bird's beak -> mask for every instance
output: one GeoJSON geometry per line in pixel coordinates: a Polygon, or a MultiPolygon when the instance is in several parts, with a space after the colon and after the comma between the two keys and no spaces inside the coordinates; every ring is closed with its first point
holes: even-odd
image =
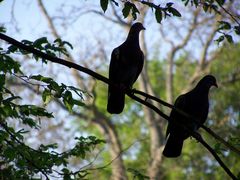
{"type": "Polygon", "coordinates": [[[214,85],[217,89],[218,87],[217,83],[216,82],[214,85]]]}
{"type": "Polygon", "coordinates": [[[146,30],[147,29],[143,26],[142,25],[142,30],[146,30]]]}

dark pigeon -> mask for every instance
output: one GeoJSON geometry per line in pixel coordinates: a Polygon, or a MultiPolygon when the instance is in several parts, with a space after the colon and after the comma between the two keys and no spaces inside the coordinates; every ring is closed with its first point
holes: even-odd
{"type": "Polygon", "coordinates": [[[122,43],[119,47],[115,48],[112,53],[111,58],[109,70],[109,78],[110,84],[108,88],[108,98],[107,111],[112,114],[118,114],[122,112],[124,108],[125,98],[125,94],[126,90],[131,89],[134,83],[137,79],[139,75],[142,70],[144,62],[144,55],[140,48],[139,41],[139,35],[140,31],[145,29],[142,24],[138,22],[132,25],[128,35],[126,41],[122,43]]]}
{"type": "Polygon", "coordinates": [[[199,124],[203,124],[206,120],[208,115],[209,105],[209,101],[208,97],[210,86],[217,86],[216,80],[214,76],[210,75],[207,75],[201,79],[198,83],[194,89],[187,93],[179,96],[176,100],[174,106],[179,109],[191,116],[196,118],[195,120],[187,118],[185,116],[174,110],[171,110],[169,123],[167,129],[166,136],[169,136],[165,147],[163,153],[164,157],[172,157],[172,158],[180,156],[182,149],[184,140],[190,137],[190,132],[186,128],[190,129],[191,131],[195,131],[199,129],[199,124]]]}

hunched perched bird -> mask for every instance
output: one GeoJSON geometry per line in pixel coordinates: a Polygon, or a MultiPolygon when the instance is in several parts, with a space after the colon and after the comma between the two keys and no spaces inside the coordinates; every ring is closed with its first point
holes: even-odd
{"type": "Polygon", "coordinates": [[[134,83],[137,79],[142,70],[144,62],[144,55],[140,48],[139,41],[139,35],[140,31],[145,29],[141,23],[137,22],[132,25],[129,32],[126,40],[120,46],[116,48],[112,51],[110,64],[109,71],[109,78],[110,84],[108,88],[108,98],[107,111],[112,114],[118,114],[122,112],[124,108],[125,98],[125,94],[126,90],[131,89],[134,83]]]}
{"type": "Polygon", "coordinates": [[[184,140],[190,137],[190,132],[186,128],[191,129],[189,130],[195,131],[199,129],[199,124],[203,124],[206,120],[208,115],[209,105],[209,98],[208,100],[209,89],[213,86],[218,87],[215,77],[211,75],[207,75],[201,79],[196,86],[196,87],[187,93],[179,96],[176,100],[174,106],[178,109],[186,113],[192,117],[196,118],[195,120],[186,117],[172,108],[166,134],[166,137],[168,137],[167,142],[164,149],[163,154],[166,157],[178,157],[181,153],[184,140]]]}

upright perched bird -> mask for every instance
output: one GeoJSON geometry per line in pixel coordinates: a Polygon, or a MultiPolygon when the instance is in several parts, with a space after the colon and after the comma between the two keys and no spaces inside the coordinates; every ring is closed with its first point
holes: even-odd
{"type": "Polygon", "coordinates": [[[195,119],[188,118],[173,109],[170,114],[170,118],[169,123],[167,129],[166,136],[170,135],[169,136],[165,147],[163,153],[164,156],[169,157],[176,157],[180,156],[182,150],[183,142],[186,139],[191,135],[187,129],[194,131],[199,129],[199,124],[203,124],[206,120],[208,115],[209,103],[208,95],[210,87],[214,86],[218,87],[216,81],[215,77],[211,75],[207,75],[201,79],[198,83],[194,89],[187,93],[179,96],[176,100],[174,106],[178,109],[186,113],[192,117],[195,117],[195,119]]]}
{"type": "Polygon", "coordinates": [[[145,30],[142,24],[138,22],[132,25],[126,40],[120,46],[116,48],[112,51],[110,64],[109,71],[109,76],[110,84],[108,88],[108,100],[107,109],[109,113],[114,114],[118,114],[122,112],[124,107],[125,97],[125,93],[127,89],[131,89],[133,84],[137,79],[139,75],[142,70],[144,62],[144,55],[140,48],[139,41],[139,34],[141,30],[145,30]]]}

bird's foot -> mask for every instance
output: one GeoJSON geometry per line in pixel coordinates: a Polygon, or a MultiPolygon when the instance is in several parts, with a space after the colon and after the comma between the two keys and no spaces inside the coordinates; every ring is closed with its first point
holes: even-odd
{"type": "Polygon", "coordinates": [[[200,139],[202,139],[201,133],[200,135],[198,132],[194,131],[193,137],[197,140],[198,143],[200,139]]]}
{"type": "Polygon", "coordinates": [[[135,88],[132,89],[131,87],[126,91],[132,95],[134,95],[134,92],[135,88]]]}

